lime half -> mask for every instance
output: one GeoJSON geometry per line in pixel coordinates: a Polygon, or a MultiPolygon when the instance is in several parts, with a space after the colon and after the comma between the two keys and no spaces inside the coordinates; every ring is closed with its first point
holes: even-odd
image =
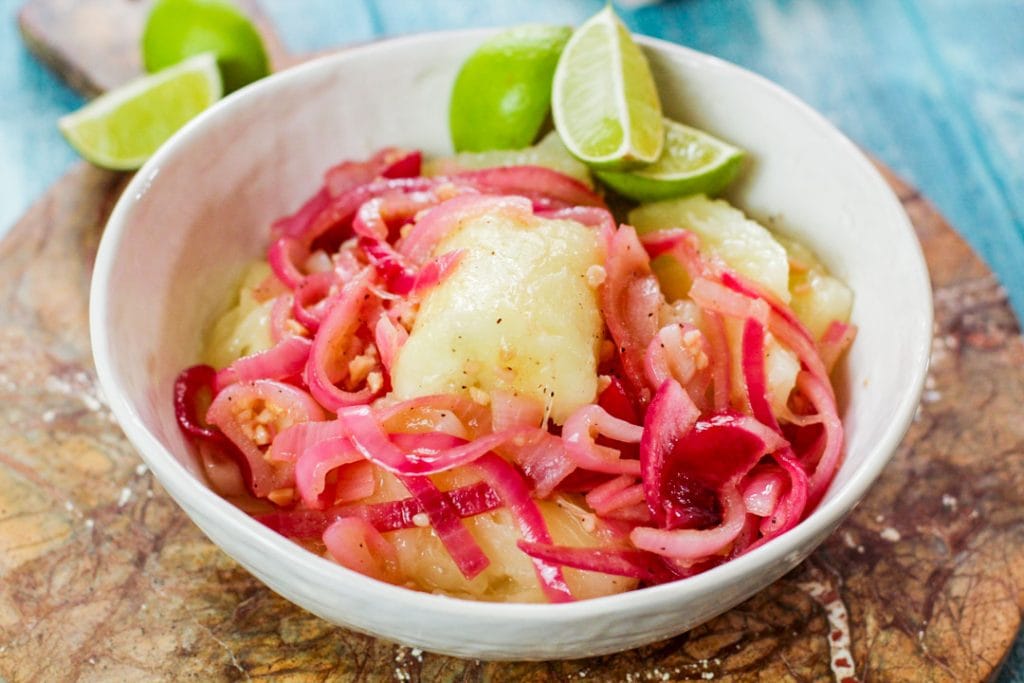
{"type": "Polygon", "coordinates": [[[623,196],[642,202],[655,201],[669,198],[702,193],[711,196],[718,194],[735,178],[742,165],[744,157],[743,151],[704,132],[670,120],[665,119],[665,142],[663,152],[655,163],[630,172],[597,171],[597,175],[602,182],[623,196]]]}
{"type": "Polygon", "coordinates": [[[500,149],[519,149],[532,144],[547,118],[550,107],[552,78],[562,50],[572,31],[566,26],[527,25],[504,31],[484,43],[467,59],[458,73],[451,96],[449,114],[450,132],[455,150],[475,152],[500,149]]]}
{"type": "Polygon", "coordinates": [[[176,64],[189,57],[206,52],[213,52],[216,56],[223,80],[225,92],[229,93],[269,74],[269,62],[261,36],[249,18],[228,0],[157,0],[148,15],[141,43],[143,59],[146,70],[152,73],[176,64]]]}
{"type": "Polygon", "coordinates": [[[656,88],[647,60],[609,5],[576,30],[565,47],[555,72],[552,97],[552,107],[555,126],[568,149],[581,160],[595,167],[616,170],[654,162],[661,153],[664,137],[661,109],[656,88]]]}
{"type": "Polygon", "coordinates": [[[118,170],[133,170],[141,166],[157,148],[190,119],[219,99],[222,93],[221,78],[213,54],[203,54],[153,75],[138,79],[99,97],[77,111],[59,119],[58,127],[67,140],[84,158],[101,167],[118,170]]]}

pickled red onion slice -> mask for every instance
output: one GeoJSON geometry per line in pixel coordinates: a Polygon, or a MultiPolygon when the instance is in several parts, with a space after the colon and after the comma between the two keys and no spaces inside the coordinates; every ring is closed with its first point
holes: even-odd
{"type": "Polygon", "coordinates": [[[240,381],[247,381],[259,379],[283,380],[300,373],[305,365],[313,343],[308,339],[296,336],[288,336],[270,349],[240,358],[216,374],[214,385],[218,391],[230,384],[240,381]]]}
{"type": "Polygon", "coordinates": [[[209,365],[195,365],[185,369],[177,376],[174,386],[174,405],[176,419],[180,427],[186,434],[208,440],[215,440],[221,437],[220,432],[203,424],[200,420],[197,409],[198,393],[204,390],[209,390],[211,395],[216,393],[214,389],[217,371],[209,365]]]}
{"type": "Polygon", "coordinates": [[[742,485],[742,494],[748,512],[759,517],[768,517],[776,508],[784,490],[788,485],[787,477],[784,472],[776,468],[767,468],[752,472],[750,476],[742,485]]]}
{"type": "Polygon", "coordinates": [[[723,509],[722,523],[713,528],[705,530],[691,529],[677,529],[671,530],[639,526],[630,533],[630,539],[637,548],[685,562],[696,562],[719,553],[735,540],[742,530],[746,519],[746,510],[743,499],[733,482],[722,487],[721,498],[723,509]]]}
{"type": "Polygon", "coordinates": [[[398,241],[397,250],[410,264],[422,264],[429,260],[436,246],[447,236],[466,222],[480,216],[493,212],[501,212],[513,217],[518,216],[524,221],[531,213],[531,205],[525,198],[516,196],[499,196],[475,194],[461,194],[425,211],[412,226],[407,235],[398,241]]]}
{"type": "MultiPolygon", "coordinates": [[[[502,500],[517,522],[523,541],[552,545],[552,538],[535,500],[531,497],[529,489],[522,477],[511,465],[492,453],[488,453],[473,461],[473,467],[478,470],[502,500]]],[[[541,559],[531,558],[542,589],[550,602],[564,602],[573,600],[573,596],[564,578],[561,568],[541,559]]]]}
{"type": "Polygon", "coordinates": [[[586,496],[586,502],[598,515],[605,516],[618,510],[644,504],[646,500],[645,487],[642,483],[635,483],[635,478],[628,475],[623,475],[591,490],[586,496]]]}
{"type": "Polygon", "coordinates": [[[522,439],[523,443],[519,446],[513,442],[498,449],[504,453],[508,453],[512,459],[520,468],[533,485],[534,495],[539,498],[547,498],[577,467],[576,461],[568,455],[565,441],[561,438],[538,429],[530,436],[522,439]]]}
{"type": "Polygon", "coordinates": [[[458,511],[450,500],[444,496],[426,476],[398,477],[415,499],[429,519],[431,525],[465,579],[472,579],[489,566],[490,561],[464,525],[458,511]]]}
{"type": "MultiPolygon", "coordinates": [[[[303,450],[302,454],[295,460],[295,480],[296,488],[304,504],[311,509],[323,509],[336,500],[336,495],[329,500],[325,496],[327,474],[347,464],[362,462],[364,457],[344,438],[322,440],[303,450]]],[[[372,479],[368,491],[365,495],[370,495],[373,491],[372,479]]]]}
{"type": "Polygon", "coordinates": [[[336,197],[353,188],[367,183],[377,178],[391,178],[412,177],[420,175],[422,155],[418,150],[406,150],[390,147],[381,150],[365,161],[344,161],[330,168],[325,174],[323,191],[330,197],[336,197]]]}
{"type": "MultiPolygon", "coordinates": [[[[334,522],[345,517],[358,517],[370,523],[381,532],[393,531],[417,527],[413,517],[424,511],[414,497],[399,500],[377,503],[334,506],[324,510],[297,509],[256,515],[255,520],[288,537],[302,540],[317,538],[334,522]]],[[[481,482],[476,484],[452,490],[444,493],[461,517],[470,517],[499,508],[502,504],[501,500],[488,484],[481,482]]]]}
{"type": "Polygon", "coordinates": [[[649,404],[645,418],[642,438],[640,444],[640,457],[641,473],[647,505],[658,526],[666,526],[672,517],[674,502],[665,498],[663,490],[669,459],[680,440],[689,432],[700,417],[699,411],[688,395],[676,381],[669,379],[662,384],[649,404]]]}
{"type": "Polygon", "coordinates": [[[347,376],[347,370],[334,370],[339,364],[338,359],[344,359],[348,347],[361,324],[361,318],[369,297],[369,273],[365,272],[345,285],[337,301],[317,330],[304,372],[306,381],[314,398],[329,411],[336,411],[347,406],[365,404],[378,392],[368,385],[354,391],[346,391],[336,386],[335,381],[347,376]]]}
{"type": "Polygon", "coordinates": [[[597,472],[620,474],[640,475],[641,466],[639,461],[620,458],[619,452],[612,448],[595,444],[595,433],[603,435],[615,441],[626,443],[639,443],[643,433],[643,428],[612,417],[597,404],[589,404],[579,408],[567,419],[563,427],[562,433],[568,455],[574,460],[577,466],[597,472]]]}
{"type": "Polygon", "coordinates": [[[632,227],[623,225],[611,239],[606,264],[606,278],[600,290],[601,312],[617,350],[627,388],[637,405],[646,405],[652,395],[645,381],[644,358],[647,348],[657,332],[659,310],[663,300],[659,285],[650,268],[650,262],[632,227]]]}
{"type": "Polygon", "coordinates": [[[490,168],[459,173],[452,176],[453,180],[467,182],[485,191],[503,195],[516,195],[528,197],[538,209],[555,209],[576,206],[589,206],[605,208],[604,200],[580,181],[548,168],[540,166],[522,165],[490,168]]]}
{"type": "Polygon", "coordinates": [[[358,517],[342,517],[333,523],[323,534],[323,541],[329,554],[338,564],[381,581],[394,581],[398,571],[398,558],[394,547],[368,522],[358,517]]]}
{"type": "Polygon", "coordinates": [[[381,363],[386,372],[390,372],[396,355],[408,338],[408,333],[404,327],[394,322],[386,315],[382,315],[375,326],[374,331],[374,340],[380,357],[381,363]]]}
{"type": "Polygon", "coordinates": [[[207,412],[207,420],[218,427],[239,450],[248,464],[253,492],[257,497],[265,497],[275,490],[292,487],[294,483],[294,464],[289,462],[269,462],[263,449],[275,439],[278,421],[289,425],[302,422],[312,422],[324,419],[324,412],[308,393],[294,386],[271,380],[255,380],[231,384],[218,393],[207,412]],[[261,418],[266,413],[267,419],[261,418]]]}
{"type": "Polygon", "coordinates": [[[267,259],[272,271],[282,284],[291,289],[298,287],[305,276],[298,263],[303,262],[309,255],[308,248],[291,236],[283,236],[272,242],[268,250],[267,259]]]}
{"type": "Polygon", "coordinates": [[[586,548],[562,546],[519,540],[518,547],[531,558],[555,565],[571,567],[577,569],[633,578],[653,583],[663,582],[669,571],[650,554],[644,551],[615,548],[586,548]]]}
{"type": "Polygon", "coordinates": [[[824,450],[809,480],[808,503],[811,507],[815,506],[824,494],[838,466],[841,454],[843,439],[843,425],[838,416],[836,406],[829,387],[822,383],[812,372],[802,372],[797,375],[797,388],[811,403],[816,411],[823,419],[825,442],[824,450]]]}
{"type": "Polygon", "coordinates": [[[294,237],[303,234],[308,228],[312,220],[325,209],[330,200],[329,188],[323,187],[313,195],[293,214],[279,219],[273,223],[271,230],[273,234],[281,236],[289,236],[294,237]]]}
{"type": "Polygon", "coordinates": [[[855,326],[836,321],[832,321],[824,333],[818,344],[819,352],[827,372],[831,372],[840,357],[852,343],[856,335],[856,330],[855,326]]]}
{"type": "Polygon", "coordinates": [[[344,409],[338,413],[339,420],[345,427],[354,446],[369,460],[387,470],[399,475],[421,475],[439,473],[474,461],[495,448],[519,436],[527,436],[532,429],[513,429],[481,436],[469,442],[442,433],[409,434],[401,441],[408,446],[403,448],[386,434],[375,417],[371,408],[364,405],[344,409]]]}

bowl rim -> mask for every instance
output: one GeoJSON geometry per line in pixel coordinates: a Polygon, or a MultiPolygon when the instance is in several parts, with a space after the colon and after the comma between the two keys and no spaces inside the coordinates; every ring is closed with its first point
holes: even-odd
{"type": "Polygon", "coordinates": [[[213,518],[227,531],[267,556],[286,558],[294,572],[318,581],[344,585],[369,597],[429,613],[439,613],[470,619],[499,620],[526,627],[538,619],[556,621],[619,615],[658,608],[721,589],[762,568],[776,566],[794,553],[801,554],[824,529],[826,538],[864,496],[897,449],[913,419],[926,378],[932,332],[933,310],[930,281],[922,250],[911,223],[895,194],[863,152],[826,118],[790,92],[761,75],[717,57],[661,39],[636,35],[637,42],[648,50],[677,55],[709,68],[729,71],[754,83],[802,114],[817,133],[826,135],[848,154],[874,186],[873,192],[893,217],[894,227],[910,237],[907,282],[923,294],[912,360],[909,366],[907,387],[879,439],[841,489],[823,501],[796,527],[767,543],[706,572],[681,580],[618,594],[561,604],[495,603],[432,594],[380,582],[318,556],[264,526],[206,486],[202,485],[146,425],[117,380],[114,346],[106,326],[111,276],[136,203],[148,192],[165,164],[186,152],[192,135],[212,121],[245,107],[249,93],[272,88],[315,72],[334,69],[355,57],[387,48],[445,39],[464,42],[484,38],[497,29],[464,29],[417,33],[344,48],[281,71],[229,95],[186,124],[139,170],[124,190],[108,220],[97,252],[90,293],[90,336],[98,378],[110,408],[126,436],[165,489],[196,525],[196,516],[213,518]]]}

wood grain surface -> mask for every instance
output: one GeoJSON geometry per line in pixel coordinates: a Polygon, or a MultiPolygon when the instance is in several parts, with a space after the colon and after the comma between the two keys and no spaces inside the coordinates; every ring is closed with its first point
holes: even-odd
{"type": "Polygon", "coordinates": [[[842,527],[800,567],[739,607],[678,638],[613,656],[568,662],[499,664],[431,655],[340,629],[304,612],[272,593],[212,545],[157,485],[116,426],[96,382],[88,345],[87,304],[89,273],[105,218],[126,180],[123,176],[80,165],[50,190],[0,243],[0,332],[0,677],[9,681],[241,679],[334,680],[609,680],[982,680],[994,674],[1017,633],[1024,596],[1024,366],[1024,343],[1001,286],[946,223],[913,189],[889,177],[919,232],[935,285],[936,335],[926,394],[910,433],[872,491],[842,527]]]}

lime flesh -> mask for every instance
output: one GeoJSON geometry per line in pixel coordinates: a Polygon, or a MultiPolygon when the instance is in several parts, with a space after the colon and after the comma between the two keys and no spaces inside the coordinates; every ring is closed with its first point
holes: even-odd
{"type": "Polygon", "coordinates": [[[229,93],[269,74],[269,63],[261,36],[251,21],[235,6],[225,0],[158,0],[149,13],[142,37],[142,50],[144,66],[148,72],[153,73],[200,53],[214,52],[223,78],[225,92],[229,93]]]}
{"type": "Polygon", "coordinates": [[[603,183],[625,197],[643,202],[653,201],[701,193],[713,196],[719,193],[735,178],[742,166],[744,155],[743,151],[702,131],[665,119],[665,142],[662,154],[653,164],[628,172],[597,171],[597,175],[603,183]]]}
{"type": "Polygon", "coordinates": [[[617,170],[654,162],[661,153],[664,137],[661,107],[653,77],[645,57],[624,26],[609,6],[584,23],[572,36],[563,51],[555,73],[552,98],[552,109],[555,126],[570,152],[593,167],[617,170]]]}
{"type": "Polygon", "coordinates": [[[559,56],[571,33],[570,28],[544,25],[525,25],[502,32],[481,45],[465,62],[457,75],[450,100],[449,121],[453,146],[457,152],[524,148],[534,141],[546,119],[550,108],[552,79],[559,56]]]}
{"type": "Polygon", "coordinates": [[[138,79],[103,95],[77,111],[59,119],[58,127],[67,140],[84,158],[101,167],[117,170],[132,170],[141,166],[157,148],[190,119],[219,99],[222,93],[221,79],[213,54],[202,54],[156,74],[138,79]]]}

